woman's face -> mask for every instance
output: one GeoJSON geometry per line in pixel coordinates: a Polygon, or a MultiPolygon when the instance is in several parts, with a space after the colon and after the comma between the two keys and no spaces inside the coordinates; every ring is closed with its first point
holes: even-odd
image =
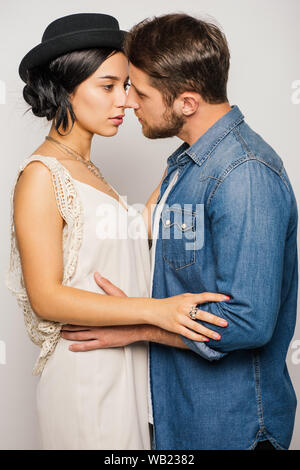
{"type": "Polygon", "coordinates": [[[76,116],[76,125],[82,129],[91,133],[109,137],[117,134],[119,125],[123,123],[125,101],[127,97],[126,91],[128,86],[128,60],[122,52],[119,52],[106,59],[92,75],[78,86],[70,97],[70,101],[76,116]]]}

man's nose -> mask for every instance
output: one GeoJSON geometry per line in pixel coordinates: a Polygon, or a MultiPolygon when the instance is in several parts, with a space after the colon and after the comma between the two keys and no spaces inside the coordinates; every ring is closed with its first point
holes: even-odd
{"type": "Polygon", "coordinates": [[[131,108],[135,110],[139,108],[139,106],[137,102],[134,98],[133,93],[132,95],[131,90],[129,90],[126,100],[125,104],[125,108],[131,108]]]}

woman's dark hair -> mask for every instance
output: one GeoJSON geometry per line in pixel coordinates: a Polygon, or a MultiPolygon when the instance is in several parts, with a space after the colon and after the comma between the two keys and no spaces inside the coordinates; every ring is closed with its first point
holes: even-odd
{"type": "Polygon", "coordinates": [[[219,104],[227,101],[227,86],[230,58],[230,54],[226,38],[220,29],[214,24],[183,14],[169,14],[163,16],[146,19],[132,28],[125,40],[124,51],[131,63],[149,75],[151,85],[159,90],[162,94],[166,104],[171,105],[179,94],[185,91],[191,91],[198,92],[206,102],[213,104],[219,104]]]}
{"type": "Polygon", "coordinates": [[[58,133],[62,135],[59,131],[60,125],[65,132],[68,126],[68,109],[72,123],[72,129],[76,118],[69,99],[69,95],[74,91],[76,87],[94,73],[97,69],[109,56],[118,51],[111,48],[93,48],[67,53],[57,58],[45,65],[32,68],[27,71],[27,83],[23,90],[23,96],[25,100],[31,107],[27,111],[31,109],[34,115],[40,117],[46,117],[48,121],[55,119],[55,127],[58,133]]]}

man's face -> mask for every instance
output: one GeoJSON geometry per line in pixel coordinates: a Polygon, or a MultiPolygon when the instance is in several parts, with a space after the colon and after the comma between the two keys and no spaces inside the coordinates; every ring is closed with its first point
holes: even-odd
{"type": "Polygon", "coordinates": [[[182,128],[185,122],[184,116],[175,113],[173,106],[167,107],[163,100],[161,92],[150,85],[149,77],[146,73],[131,64],[129,66],[129,74],[131,85],[125,107],[134,109],[136,115],[142,125],[142,131],[145,137],[152,139],[172,137],[178,134],[182,128]]]}

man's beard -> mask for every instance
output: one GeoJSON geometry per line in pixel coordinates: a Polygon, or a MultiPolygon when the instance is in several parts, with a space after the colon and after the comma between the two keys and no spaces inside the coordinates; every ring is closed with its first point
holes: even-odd
{"type": "Polygon", "coordinates": [[[184,117],[177,114],[171,109],[167,109],[163,116],[163,121],[161,125],[156,127],[150,127],[144,120],[144,125],[142,130],[145,137],[152,139],[156,139],[172,137],[178,135],[186,121],[184,117]]]}

